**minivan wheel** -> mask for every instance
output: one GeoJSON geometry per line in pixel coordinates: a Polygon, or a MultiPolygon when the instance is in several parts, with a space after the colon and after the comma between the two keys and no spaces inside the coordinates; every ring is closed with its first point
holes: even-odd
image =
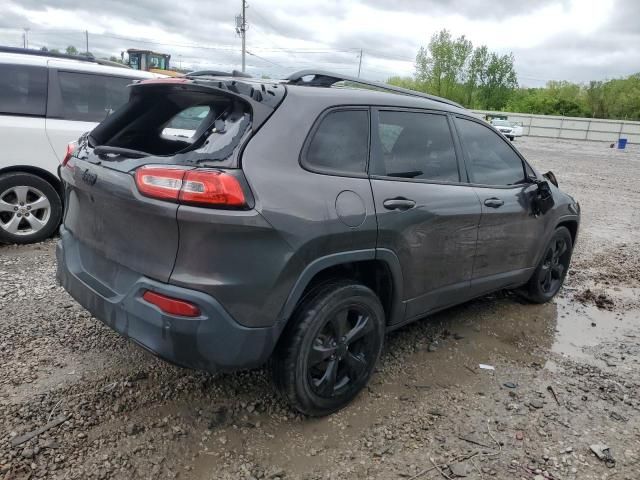
{"type": "Polygon", "coordinates": [[[524,294],[526,298],[535,303],[544,303],[550,300],[557,294],[561,287],[567,274],[571,258],[573,248],[573,244],[571,235],[567,228],[559,226],[546,247],[542,258],[534,273],[525,288],[524,294]]]}
{"type": "Polygon", "coordinates": [[[62,212],[62,203],[58,194],[51,184],[36,175],[25,173],[8,173],[0,176],[0,242],[23,244],[33,243],[43,240],[52,235],[60,223],[62,212]]]}
{"type": "Polygon", "coordinates": [[[306,296],[296,310],[274,354],[272,365],[275,384],[281,393],[295,409],[306,415],[323,416],[338,410],[348,404],[369,381],[382,349],[385,330],[385,317],[383,308],[377,295],[364,285],[350,281],[338,281],[323,285],[306,296]]]}

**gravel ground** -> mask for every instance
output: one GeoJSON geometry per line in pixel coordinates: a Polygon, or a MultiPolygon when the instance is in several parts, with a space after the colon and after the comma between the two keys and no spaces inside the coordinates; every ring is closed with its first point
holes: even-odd
{"type": "Polygon", "coordinates": [[[81,308],[55,283],[54,239],[31,247],[0,246],[0,479],[42,478],[327,479],[427,479],[464,477],[471,479],[640,479],[640,226],[638,174],[640,153],[636,146],[624,152],[609,149],[607,144],[524,138],[515,143],[541,171],[554,170],[563,188],[579,199],[583,210],[583,222],[568,282],[554,303],[530,306],[509,293],[496,294],[441,313],[392,333],[370,387],[345,410],[324,419],[308,419],[295,414],[276,396],[265,370],[214,376],[170,366],[113,333],[81,308]],[[589,446],[604,443],[612,459],[595,457],[589,446]],[[51,428],[16,446],[21,436],[46,425],[51,428]],[[479,363],[495,366],[495,370],[479,369],[479,363]]]}

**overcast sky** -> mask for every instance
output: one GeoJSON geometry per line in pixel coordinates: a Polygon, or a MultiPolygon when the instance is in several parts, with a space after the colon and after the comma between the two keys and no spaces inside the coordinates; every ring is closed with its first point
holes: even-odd
{"type": "MultiPolygon", "coordinates": [[[[322,68],[353,75],[357,74],[360,49],[363,49],[362,77],[382,80],[394,74],[412,75],[414,57],[419,47],[427,44],[432,34],[446,27],[456,36],[465,34],[476,46],[484,44],[501,53],[514,52],[520,85],[539,86],[550,80],[564,79],[578,82],[624,76],[640,71],[640,0],[342,0],[249,0],[247,43],[249,73],[280,77],[302,68],[322,68]]],[[[0,44],[22,47],[23,28],[29,27],[29,47],[65,48],[69,43],[84,51],[84,30],[89,30],[89,50],[96,55],[116,55],[130,47],[149,48],[171,54],[173,64],[189,68],[240,69],[240,41],[235,31],[235,15],[240,12],[241,0],[0,0],[0,44]]]]}

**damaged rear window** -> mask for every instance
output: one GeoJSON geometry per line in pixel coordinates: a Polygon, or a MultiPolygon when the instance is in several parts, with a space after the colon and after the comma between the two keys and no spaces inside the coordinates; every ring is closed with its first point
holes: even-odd
{"type": "Polygon", "coordinates": [[[209,91],[166,88],[134,88],[129,101],[90,133],[90,145],[108,152],[109,148],[121,152],[131,151],[150,156],[173,156],[176,163],[192,163],[233,166],[239,149],[251,128],[251,107],[239,99],[209,91]]]}

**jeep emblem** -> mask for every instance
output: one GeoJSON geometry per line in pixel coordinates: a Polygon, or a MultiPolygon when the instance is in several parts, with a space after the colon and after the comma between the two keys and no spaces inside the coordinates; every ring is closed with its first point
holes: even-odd
{"type": "Polygon", "coordinates": [[[88,168],[83,172],[82,176],[82,180],[87,184],[91,186],[92,186],[96,183],[97,179],[97,174],[90,172],[88,168]]]}

